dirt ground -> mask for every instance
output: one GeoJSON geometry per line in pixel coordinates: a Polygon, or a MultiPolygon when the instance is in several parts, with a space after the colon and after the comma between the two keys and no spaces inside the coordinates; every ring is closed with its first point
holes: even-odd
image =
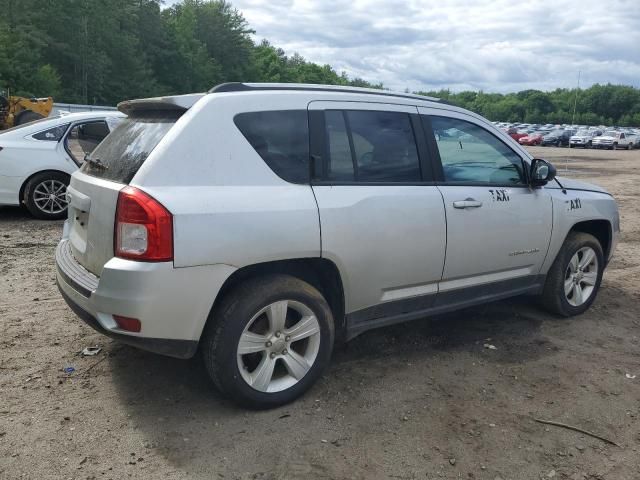
{"type": "Polygon", "coordinates": [[[17,208],[0,208],[0,478],[57,479],[276,479],[280,478],[383,479],[639,479],[640,471],[640,152],[535,148],[535,154],[554,161],[561,173],[568,166],[570,176],[601,184],[614,194],[620,206],[623,235],[614,260],[607,270],[598,300],[586,314],[573,319],[558,319],[537,309],[528,299],[514,299],[443,316],[369,332],[338,348],[327,374],[304,398],[283,408],[259,413],[241,410],[218,396],[199,361],[181,361],[146,353],[108,340],[80,322],[61,299],[54,284],[53,254],[63,223],[35,221],[17,208]],[[618,442],[617,447],[578,432],[534,422],[534,418],[565,422],[618,442]],[[104,348],[96,357],[83,357],[77,353],[90,344],[104,348]],[[76,370],[69,374],[62,370],[70,365],[76,370]]]}

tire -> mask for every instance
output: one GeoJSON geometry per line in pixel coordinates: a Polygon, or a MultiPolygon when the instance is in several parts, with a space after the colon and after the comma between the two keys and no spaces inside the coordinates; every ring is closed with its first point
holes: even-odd
{"type": "Polygon", "coordinates": [[[243,282],[224,297],[208,320],[202,339],[202,355],[208,372],[217,388],[226,396],[242,406],[254,409],[273,408],[291,402],[307,391],[319,378],[329,363],[335,337],[333,316],[329,306],[320,292],[308,283],[289,275],[268,275],[243,282]],[[249,353],[239,354],[240,341],[243,336],[249,353]],[[315,331],[301,340],[288,340],[296,335],[296,326],[300,335],[315,331]],[[308,319],[302,329],[300,318],[315,318],[316,324],[310,324],[308,319]],[[266,375],[258,375],[260,371],[271,372],[266,375]],[[306,364],[299,363],[301,358],[306,360],[306,364]],[[295,369],[299,378],[293,377],[295,369]],[[284,303],[286,313],[282,315],[284,303]],[[292,335],[285,336],[288,330],[292,335]],[[275,313],[269,315],[266,310],[275,313]]]}
{"type": "Polygon", "coordinates": [[[16,126],[44,118],[44,116],[40,114],[30,110],[23,110],[22,112],[18,113],[15,119],[14,123],[16,126]]]}
{"type": "Polygon", "coordinates": [[[70,180],[69,176],[61,172],[48,171],[35,174],[26,184],[23,193],[23,202],[27,209],[35,218],[47,220],[53,220],[65,218],[67,214],[66,189],[70,180]],[[47,200],[47,195],[52,196],[47,200]]]}
{"type": "Polygon", "coordinates": [[[611,148],[612,150],[616,150],[618,149],[618,145],[617,143],[613,143],[613,144],[611,148]]]}
{"type": "Polygon", "coordinates": [[[588,141],[585,147],[586,148],[587,148],[591,149],[592,147],[592,141],[588,141]]]}
{"type": "Polygon", "coordinates": [[[633,142],[632,144],[631,142],[627,144],[627,150],[632,150],[633,148],[633,142]]]}
{"type": "Polygon", "coordinates": [[[589,234],[580,232],[573,232],[569,234],[548,273],[543,291],[540,300],[543,307],[551,312],[564,317],[574,316],[582,313],[587,310],[596,298],[601,283],[604,266],[604,257],[601,245],[595,237],[589,234]],[[572,281],[574,271],[578,272],[573,262],[574,256],[580,261],[577,265],[581,267],[579,279],[572,281]],[[595,259],[595,268],[593,263],[582,265],[588,258],[587,251],[591,251],[595,259]],[[580,284],[580,291],[584,295],[580,298],[577,294],[575,284],[580,284]]]}
{"type": "Polygon", "coordinates": [[[558,149],[561,145],[561,142],[558,140],[555,144],[555,145],[558,149]]]}

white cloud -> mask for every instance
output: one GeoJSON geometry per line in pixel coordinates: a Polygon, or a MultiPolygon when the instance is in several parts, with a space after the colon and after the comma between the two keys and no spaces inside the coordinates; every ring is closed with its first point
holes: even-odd
{"type": "Polygon", "coordinates": [[[533,88],[546,90],[574,86],[581,70],[581,86],[609,82],[640,86],[640,2],[636,0],[537,0],[529,1],[499,0],[406,0],[333,0],[317,1],[295,0],[233,0],[233,5],[240,10],[256,32],[255,40],[265,38],[290,54],[297,52],[312,62],[331,64],[336,70],[374,82],[382,81],[388,88],[418,90],[449,88],[453,90],[476,89],[505,92],[533,88]]]}

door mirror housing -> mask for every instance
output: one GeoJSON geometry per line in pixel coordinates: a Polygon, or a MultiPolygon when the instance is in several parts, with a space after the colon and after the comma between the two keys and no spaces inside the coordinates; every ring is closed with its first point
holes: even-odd
{"type": "Polygon", "coordinates": [[[536,158],[532,160],[530,169],[529,180],[531,187],[539,187],[545,185],[556,177],[556,168],[552,164],[545,160],[536,158]]]}

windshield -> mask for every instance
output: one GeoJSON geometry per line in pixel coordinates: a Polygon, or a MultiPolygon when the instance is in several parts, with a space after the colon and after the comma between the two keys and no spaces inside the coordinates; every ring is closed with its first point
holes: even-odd
{"type": "Polygon", "coordinates": [[[575,134],[578,136],[589,136],[590,134],[588,130],[580,130],[575,134]]]}
{"type": "Polygon", "coordinates": [[[179,115],[169,115],[154,111],[153,115],[140,117],[128,118],[118,125],[112,133],[108,135],[88,157],[81,169],[85,173],[97,177],[124,183],[129,183],[152,151],[176,122],[179,115]]]}
{"type": "Polygon", "coordinates": [[[559,136],[563,134],[563,130],[554,130],[550,132],[547,135],[559,136]]]}
{"type": "Polygon", "coordinates": [[[603,135],[604,136],[616,137],[618,136],[618,132],[617,131],[613,131],[609,130],[611,131],[605,131],[603,135]]]}

